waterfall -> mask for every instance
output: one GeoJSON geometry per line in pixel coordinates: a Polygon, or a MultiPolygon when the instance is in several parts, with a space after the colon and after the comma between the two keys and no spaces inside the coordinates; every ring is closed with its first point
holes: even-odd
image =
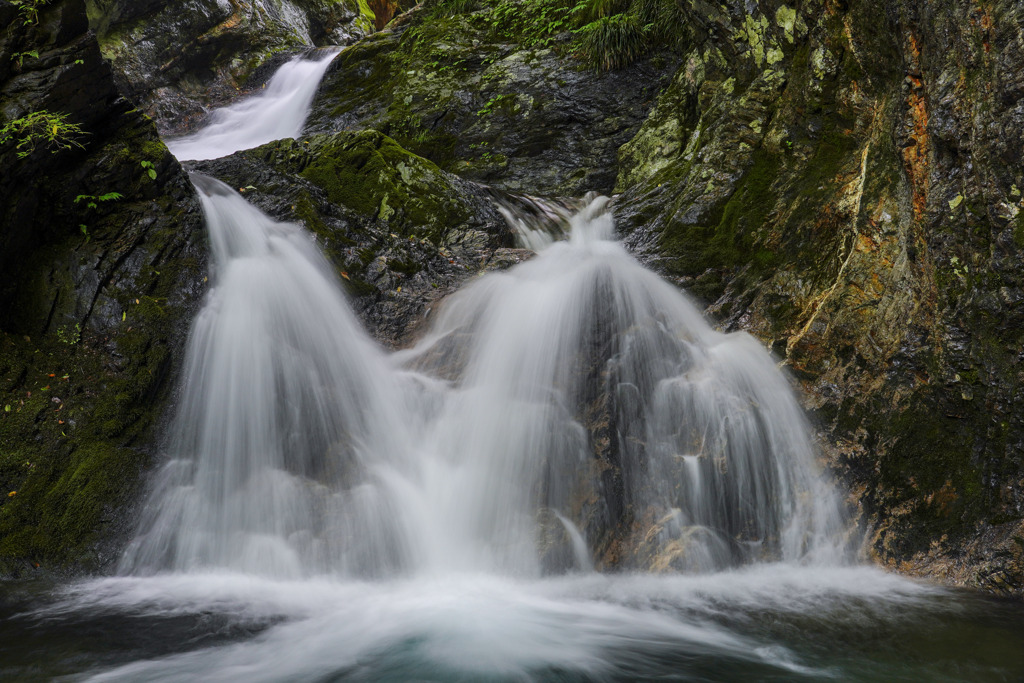
{"type": "Polygon", "coordinates": [[[213,112],[207,125],[195,133],[167,140],[168,149],[180,160],[201,160],[219,158],[243,149],[248,149],[279,139],[297,137],[308,117],[314,96],[322,78],[333,58],[339,52],[339,48],[325,48],[313,52],[311,58],[306,55],[297,56],[279,68],[260,92],[213,112]]]}
{"type": "Polygon", "coordinates": [[[171,448],[137,538],[121,562],[124,573],[229,569],[285,579],[327,574],[364,577],[469,571],[528,577],[589,567],[590,549],[617,543],[623,567],[710,571],[759,560],[836,559],[834,540],[842,528],[837,499],[816,470],[809,431],[790,389],[764,349],[747,335],[714,332],[686,297],[641,266],[613,238],[613,222],[604,198],[595,198],[559,224],[568,225],[568,239],[549,242],[536,257],[505,272],[484,275],[445,302],[431,330],[415,347],[386,358],[361,331],[327,262],[298,226],[274,222],[221,182],[196,175],[214,256],[213,287],[192,331],[171,448]]]}
{"type": "MultiPolygon", "coordinates": [[[[209,229],[214,261],[213,286],[192,330],[171,443],[173,458],[159,474],[155,504],[148,508],[142,522],[146,531],[129,549],[122,563],[124,571],[188,570],[222,568],[293,578],[326,571],[339,560],[339,545],[347,543],[344,525],[372,526],[373,503],[358,492],[361,469],[368,459],[378,466],[405,447],[396,437],[402,430],[386,360],[362,332],[343,298],[334,272],[299,226],[274,222],[219,181],[195,175],[209,229]]],[[[374,551],[383,557],[393,550],[375,545],[374,551]]]]}
{"type": "MultiPolygon", "coordinates": [[[[453,377],[427,415],[420,415],[418,487],[409,486],[418,508],[407,513],[422,544],[422,564],[450,570],[472,569],[533,574],[561,568],[544,565],[535,548],[549,534],[542,511],[573,522],[590,544],[607,545],[618,539],[618,559],[635,568],[709,571],[761,560],[838,562],[843,557],[836,540],[843,527],[838,498],[816,467],[809,427],[786,381],[762,346],[746,333],[723,334],[714,331],[684,295],[641,266],[613,238],[614,226],[604,198],[598,197],[571,216],[561,216],[524,240],[547,245],[536,257],[506,272],[483,276],[446,302],[426,339],[397,358],[431,378],[453,377]],[[568,240],[552,241],[549,237],[562,222],[568,224],[568,240]]],[[[531,231],[525,218],[517,229],[531,231]]]]}
{"type": "MultiPolygon", "coordinates": [[[[224,183],[193,174],[212,242],[211,288],[192,328],[163,463],[116,576],[78,580],[27,603],[20,584],[0,590],[0,678],[92,681],[877,681],[877,680],[1021,680],[1023,622],[1018,605],[934,587],[847,562],[843,537],[847,524],[835,489],[820,470],[810,430],[786,378],[757,340],[746,334],[716,332],[689,299],[647,270],[614,239],[614,220],[606,197],[587,197],[577,203],[519,198],[500,209],[533,257],[507,270],[480,276],[439,304],[428,331],[413,347],[387,354],[365,335],[331,266],[301,226],[271,220],[224,183]]],[[[265,94],[218,114],[213,126],[177,143],[181,158],[208,152],[211,157],[297,131],[309,105],[279,94],[277,74],[265,94]],[[292,132],[224,123],[246,107],[289,106],[292,132]]],[[[304,70],[302,91],[313,89],[326,63],[294,60],[281,71],[304,70]]]]}

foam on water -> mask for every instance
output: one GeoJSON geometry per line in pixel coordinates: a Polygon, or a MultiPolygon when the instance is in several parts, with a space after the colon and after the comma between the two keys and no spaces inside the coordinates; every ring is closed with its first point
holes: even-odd
{"type": "Polygon", "coordinates": [[[943,591],[866,568],[830,569],[769,565],[703,575],[575,575],[537,581],[522,581],[481,574],[366,582],[325,579],[282,581],[222,573],[108,578],[77,585],[40,614],[50,621],[71,618],[80,613],[121,615],[129,618],[219,614],[262,631],[252,639],[129,664],[94,674],[90,681],[209,681],[354,680],[545,680],[627,680],[636,676],[686,681],[716,670],[728,679],[739,674],[776,680],[843,680],[840,670],[797,653],[785,638],[757,627],[757,620],[767,614],[774,620],[851,631],[896,620],[910,611],[936,619],[957,609],[957,605],[937,600],[943,591]]]}

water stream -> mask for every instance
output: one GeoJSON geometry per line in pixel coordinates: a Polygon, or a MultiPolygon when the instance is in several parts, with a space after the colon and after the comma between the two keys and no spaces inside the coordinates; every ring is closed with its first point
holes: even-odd
{"type": "MultiPolygon", "coordinates": [[[[753,337],[716,332],[684,295],[641,266],[617,243],[606,198],[592,198],[573,214],[554,208],[549,222],[508,215],[537,256],[504,272],[482,276],[445,301],[430,330],[414,347],[388,355],[371,341],[349,308],[333,270],[301,226],[273,221],[217,179],[194,176],[211,236],[212,288],[193,326],[167,456],[117,575],[44,588],[1,588],[0,678],[114,681],[832,681],[998,681],[1024,678],[1024,620],[1019,605],[915,582],[854,563],[839,494],[819,466],[809,428],[785,377],[753,337]]],[[[222,138],[216,123],[175,150],[188,156],[222,138]]]]}
{"type": "Polygon", "coordinates": [[[213,112],[205,126],[195,133],[166,140],[167,146],[179,160],[204,160],[222,157],[243,149],[248,149],[279,139],[297,137],[301,132],[320,81],[339,49],[335,48],[323,48],[306,55],[296,56],[279,68],[262,89],[256,94],[213,112]]]}

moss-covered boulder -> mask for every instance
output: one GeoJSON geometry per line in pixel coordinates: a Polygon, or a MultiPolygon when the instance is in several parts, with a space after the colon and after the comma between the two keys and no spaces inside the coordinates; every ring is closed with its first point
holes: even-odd
{"type": "Polygon", "coordinates": [[[191,309],[202,292],[206,247],[197,204],[185,174],[158,138],[151,122],[120,96],[88,25],[82,0],[49,2],[31,22],[11,4],[0,4],[0,22],[10,28],[0,36],[0,124],[11,133],[0,145],[0,306],[0,574],[18,573],[32,567],[97,567],[110,559],[110,545],[131,519],[123,507],[133,501],[141,470],[154,452],[155,430],[183,344],[191,309]],[[49,116],[47,127],[24,124],[49,116]]]}
{"type": "Polygon", "coordinates": [[[648,262],[703,299],[728,328],[747,328],[775,350],[805,386],[808,406],[815,411],[830,460],[862,512],[869,554],[889,566],[995,590],[1024,590],[1024,418],[1018,408],[1023,377],[1017,365],[1024,348],[1022,205],[1024,117],[1020,106],[1024,57],[1017,29],[1024,17],[1019,3],[817,1],[795,5],[774,1],[711,8],[697,3],[686,10],[708,37],[691,45],[683,65],[636,136],[620,149],[619,209],[629,245],[648,262]]]}
{"type": "MultiPolygon", "coordinates": [[[[306,131],[318,133],[375,128],[396,140],[401,146],[462,177],[514,192],[577,197],[589,190],[611,192],[617,172],[617,149],[634,135],[678,59],[670,52],[657,52],[621,71],[596,72],[574,56],[571,30],[548,34],[543,27],[558,24],[536,17],[531,29],[518,30],[512,17],[499,18],[516,3],[485,2],[465,13],[439,3],[412,11],[393,26],[344,50],[332,63],[314,105],[306,131]]],[[[524,2],[520,14],[533,6],[524,2]]],[[[530,17],[514,15],[524,22],[530,17]]]]}

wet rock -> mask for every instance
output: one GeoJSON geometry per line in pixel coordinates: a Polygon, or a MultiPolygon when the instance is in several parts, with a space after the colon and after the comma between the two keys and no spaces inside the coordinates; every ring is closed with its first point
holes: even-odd
{"type": "Polygon", "coordinates": [[[641,258],[703,299],[725,329],[748,329],[773,347],[803,386],[807,405],[815,414],[830,465],[851,491],[867,537],[866,552],[884,564],[969,585],[1019,586],[1022,570],[1009,538],[982,544],[992,527],[1014,528],[1024,516],[1024,420],[1014,406],[1020,396],[1021,316],[1015,293],[1021,286],[1021,136],[1024,120],[1019,103],[1022,9],[1017,3],[893,2],[823,2],[799,6],[792,34],[777,22],[783,3],[760,3],[714,19],[726,29],[692,48],[635,138],[623,147],[617,206],[627,242],[641,258]]]}
{"type": "Polygon", "coordinates": [[[202,293],[206,251],[198,208],[186,176],[157,136],[154,125],[119,94],[88,25],[82,0],[64,0],[43,6],[36,21],[26,21],[11,4],[0,5],[0,22],[9,28],[0,37],[0,117],[16,131],[0,150],[0,329],[0,483],[0,574],[40,566],[98,567],[111,559],[111,544],[132,520],[123,507],[134,500],[140,473],[154,450],[154,428],[163,410],[194,305],[202,293]],[[40,128],[16,124],[57,113],[66,119],[40,128]],[[78,127],[52,145],[47,134],[67,123],[78,127]]]}
{"type": "Polygon", "coordinates": [[[551,195],[580,196],[590,190],[610,193],[617,173],[617,149],[634,135],[677,58],[664,53],[620,71],[596,74],[567,54],[569,46],[534,45],[494,40],[489,22],[483,16],[430,14],[426,9],[414,11],[405,22],[348,48],[331,65],[317,98],[306,131],[318,133],[369,128],[380,130],[411,151],[430,160],[444,170],[508,191],[551,195]]]}
{"type": "Polygon", "coordinates": [[[88,0],[90,22],[99,37],[104,57],[112,64],[118,86],[126,96],[152,117],[164,134],[188,130],[202,120],[212,107],[220,106],[243,93],[259,88],[286,57],[315,46],[344,45],[372,31],[373,14],[365,4],[355,0],[233,0],[226,2],[203,0],[170,3],[163,0],[88,0]]]}

